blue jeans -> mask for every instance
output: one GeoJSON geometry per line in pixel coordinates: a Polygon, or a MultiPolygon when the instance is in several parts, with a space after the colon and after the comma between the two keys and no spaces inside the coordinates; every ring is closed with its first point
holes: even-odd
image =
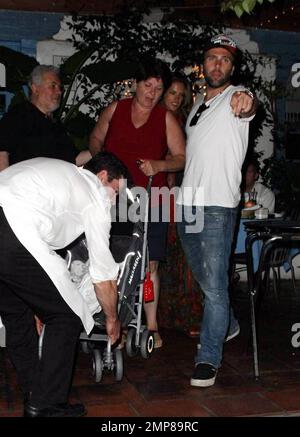
{"type": "MultiPolygon", "coordinates": [[[[227,208],[214,206],[204,207],[204,226],[202,231],[195,233],[191,233],[187,232],[186,225],[192,225],[184,219],[184,213],[182,221],[178,223],[178,230],[182,245],[189,265],[197,282],[198,282],[205,296],[203,317],[201,326],[200,337],[200,341],[201,347],[197,349],[197,354],[195,358],[196,363],[204,362],[209,363],[218,368],[220,365],[222,357],[223,343],[229,326],[230,314],[230,308],[228,288],[228,273],[232,242],[236,220],[237,208],[227,208]]],[[[200,211],[200,207],[186,207],[185,205],[184,210],[189,210],[190,215],[200,211]]],[[[237,321],[233,319],[230,323],[237,324],[237,321]]]]}

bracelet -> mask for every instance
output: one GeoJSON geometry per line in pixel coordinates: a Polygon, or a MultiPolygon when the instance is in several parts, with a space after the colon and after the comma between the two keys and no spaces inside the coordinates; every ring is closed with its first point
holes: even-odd
{"type": "Polygon", "coordinates": [[[246,93],[253,101],[255,97],[253,91],[252,93],[249,89],[245,89],[242,91],[240,92],[246,93]]]}

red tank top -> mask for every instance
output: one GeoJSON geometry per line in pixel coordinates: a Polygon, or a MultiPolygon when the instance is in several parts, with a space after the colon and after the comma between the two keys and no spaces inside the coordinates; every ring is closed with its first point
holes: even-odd
{"type": "MultiPolygon", "coordinates": [[[[166,133],[166,109],[157,104],[151,112],[149,117],[146,123],[138,128],[133,125],[131,117],[131,108],[133,99],[130,98],[119,101],[110,122],[105,141],[105,146],[106,150],[115,154],[127,167],[131,175],[135,185],[145,187],[147,186],[148,178],[138,167],[136,163],[137,159],[147,159],[160,160],[164,159],[168,151],[166,133]]],[[[152,186],[158,187],[167,186],[166,172],[160,172],[154,176],[152,186]]]]}

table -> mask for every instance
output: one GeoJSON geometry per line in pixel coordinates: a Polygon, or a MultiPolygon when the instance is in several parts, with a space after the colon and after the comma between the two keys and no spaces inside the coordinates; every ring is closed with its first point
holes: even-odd
{"type": "Polygon", "coordinates": [[[246,248],[247,260],[248,289],[250,300],[251,324],[252,335],[254,374],[256,379],[259,378],[258,355],[256,324],[256,312],[255,303],[261,291],[262,281],[262,273],[264,269],[266,260],[270,252],[276,247],[287,245],[294,243],[300,246],[300,221],[280,220],[249,220],[245,225],[247,229],[246,248]],[[257,280],[255,281],[253,257],[253,244],[260,239],[263,242],[257,274],[257,280]]]}

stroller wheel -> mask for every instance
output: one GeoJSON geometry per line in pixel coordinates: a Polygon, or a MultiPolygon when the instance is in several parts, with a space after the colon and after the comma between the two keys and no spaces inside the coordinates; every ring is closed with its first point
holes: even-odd
{"type": "Polygon", "coordinates": [[[146,329],[145,329],[142,334],[141,339],[141,343],[140,347],[141,349],[141,353],[142,357],[146,359],[150,357],[151,353],[153,352],[154,346],[154,337],[152,332],[146,329]]]}
{"type": "Polygon", "coordinates": [[[136,345],[135,346],[136,333],[136,329],[134,328],[129,328],[128,331],[126,341],[126,352],[129,357],[133,357],[137,355],[138,351],[138,349],[136,345]]]}
{"type": "Polygon", "coordinates": [[[101,354],[99,350],[98,349],[94,349],[92,352],[92,359],[93,371],[93,375],[95,378],[95,382],[100,382],[102,378],[103,370],[103,364],[101,354]]]}
{"type": "Polygon", "coordinates": [[[123,355],[121,350],[119,349],[115,349],[114,353],[115,363],[114,370],[115,380],[117,381],[121,381],[123,377],[123,355]]]}

